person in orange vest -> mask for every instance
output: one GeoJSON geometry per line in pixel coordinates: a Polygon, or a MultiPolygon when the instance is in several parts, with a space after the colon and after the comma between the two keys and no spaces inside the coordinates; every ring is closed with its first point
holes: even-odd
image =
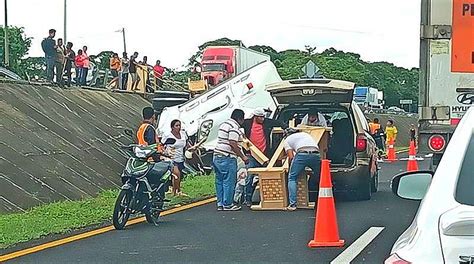
{"type": "Polygon", "coordinates": [[[375,134],[377,130],[381,128],[381,126],[379,122],[379,119],[378,118],[374,118],[372,122],[369,122],[369,124],[370,134],[373,135],[375,134]]]}
{"type": "MultiPolygon", "coordinates": [[[[155,128],[156,118],[154,110],[152,107],[145,107],[142,111],[143,120],[138,129],[137,134],[138,144],[146,146],[152,145],[158,143],[157,147],[159,151],[152,156],[153,162],[158,162],[162,161],[160,153],[164,151],[163,147],[161,144],[159,139],[156,134],[155,128]]],[[[163,198],[165,196],[165,192],[169,187],[168,183],[165,187],[160,189],[160,194],[163,198]]],[[[173,177],[177,177],[175,176],[180,174],[176,166],[173,166],[173,177]]],[[[170,161],[171,165],[173,163],[170,161]]],[[[152,169],[155,170],[155,168],[152,169]]]]}
{"type": "Polygon", "coordinates": [[[374,118],[373,120],[374,121],[369,123],[370,134],[371,134],[374,139],[376,143],[376,145],[379,151],[378,155],[380,159],[385,150],[385,146],[384,141],[385,136],[384,131],[380,123],[378,118],[374,118]]]}
{"type": "MultiPolygon", "coordinates": [[[[164,149],[160,142],[159,138],[156,134],[155,128],[156,118],[154,110],[152,107],[145,107],[142,111],[143,120],[141,124],[138,129],[137,134],[138,144],[146,146],[152,145],[158,143],[157,148],[161,154],[164,150],[164,149]]],[[[152,157],[155,162],[161,161],[160,156],[158,153],[152,157]]]]}

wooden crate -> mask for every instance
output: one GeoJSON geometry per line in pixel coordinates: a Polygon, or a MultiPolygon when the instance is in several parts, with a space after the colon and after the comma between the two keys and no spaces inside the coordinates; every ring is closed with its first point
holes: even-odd
{"type": "Polygon", "coordinates": [[[304,176],[302,174],[299,178],[298,176],[297,185],[297,208],[306,209],[314,209],[315,203],[309,201],[309,200],[308,179],[310,175],[310,171],[306,171],[302,173],[306,174],[304,176]]]}
{"type": "Polygon", "coordinates": [[[287,171],[283,168],[255,168],[249,169],[249,173],[256,174],[259,176],[259,188],[260,192],[261,200],[259,205],[254,205],[250,208],[253,210],[285,210],[288,205],[287,182],[286,175],[287,171]]]}
{"type": "MultiPolygon", "coordinates": [[[[259,189],[261,200],[260,204],[251,207],[252,210],[285,210],[288,205],[287,176],[289,169],[289,164],[285,154],[284,145],[285,140],[282,140],[279,145],[274,154],[268,162],[267,168],[253,168],[248,170],[249,173],[259,175],[259,189]],[[281,167],[275,167],[278,161],[278,164],[282,164],[281,167]]],[[[296,128],[311,135],[319,145],[322,159],[324,158],[327,150],[327,143],[331,129],[332,128],[313,127],[301,126],[296,128]]],[[[310,209],[314,208],[314,203],[309,202],[307,175],[305,171],[306,176],[298,178],[297,187],[297,207],[310,209]]],[[[272,133],[281,133],[284,131],[280,128],[274,128],[272,133]]],[[[256,155],[252,153],[253,157],[260,158],[261,155],[256,155]]],[[[245,148],[250,149],[249,144],[244,144],[245,148]]],[[[258,158],[257,160],[262,164],[262,163],[258,158]]]]}

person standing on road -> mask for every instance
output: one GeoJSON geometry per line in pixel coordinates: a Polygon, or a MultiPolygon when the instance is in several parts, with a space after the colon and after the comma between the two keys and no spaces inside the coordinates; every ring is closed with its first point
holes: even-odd
{"type": "Polygon", "coordinates": [[[216,181],[215,179],[218,211],[233,211],[240,210],[241,207],[233,204],[234,190],[235,190],[237,174],[237,157],[239,157],[243,160],[245,164],[249,164],[249,159],[243,153],[240,147],[239,143],[242,142],[243,135],[239,128],[244,122],[244,112],[240,109],[236,109],[231,113],[231,118],[223,122],[219,127],[217,144],[214,150],[213,165],[216,176],[216,181]]]}
{"type": "Polygon", "coordinates": [[[395,125],[393,120],[389,119],[387,122],[387,126],[385,130],[386,140],[386,145],[389,145],[392,140],[393,140],[394,145],[395,144],[397,137],[398,131],[395,125]]]}
{"type": "Polygon", "coordinates": [[[172,178],[172,191],[173,195],[188,196],[181,192],[181,188],[180,183],[182,179],[183,175],[185,158],[184,153],[185,153],[185,149],[191,147],[190,143],[189,143],[187,134],[182,128],[180,120],[175,119],[171,121],[171,132],[163,137],[161,141],[164,143],[168,138],[172,138],[176,140],[175,144],[167,146],[172,150],[173,156],[173,162],[178,171],[177,175],[172,178]]]}
{"type": "MultiPolygon", "coordinates": [[[[271,119],[265,117],[265,110],[262,108],[256,108],[253,113],[253,117],[244,121],[243,126],[245,135],[250,141],[254,145],[263,153],[268,157],[272,156],[271,155],[270,145],[271,135],[272,129],[276,127],[280,127],[286,130],[287,126],[285,123],[275,120],[271,119]]],[[[255,175],[253,174],[247,174],[245,185],[245,205],[250,206],[252,201],[252,197],[254,190],[253,182],[255,175]]],[[[251,156],[253,155],[248,154],[249,163],[246,169],[260,167],[264,164],[258,163],[256,159],[251,156]]]]}
{"type": "Polygon", "coordinates": [[[65,71],[65,75],[67,79],[66,85],[69,87],[71,86],[72,67],[75,60],[75,52],[72,50],[73,44],[72,42],[68,42],[66,46],[66,52],[65,57],[66,55],[65,71]]]}
{"type": "Polygon", "coordinates": [[[379,150],[379,151],[378,155],[380,159],[382,155],[385,150],[384,138],[385,136],[384,131],[380,123],[378,118],[374,118],[373,120],[374,121],[369,123],[370,134],[371,134],[374,139],[376,143],[376,145],[379,150]]]}
{"type": "Polygon", "coordinates": [[[56,83],[61,87],[63,87],[64,83],[63,78],[64,69],[66,61],[66,57],[65,55],[66,53],[65,48],[63,44],[63,40],[60,38],[57,40],[56,51],[55,69],[56,73],[56,83]]]}
{"type": "Polygon", "coordinates": [[[301,125],[313,126],[326,127],[327,127],[327,123],[325,118],[324,117],[319,111],[317,108],[314,107],[309,110],[307,115],[304,116],[301,122],[301,125]]]}
{"type": "Polygon", "coordinates": [[[414,142],[414,146],[416,147],[417,146],[416,139],[416,128],[414,124],[411,124],[410,133],[410,140],[414,142]]]}
{"type": "Polygon", "coordinates": [[[49,36],[42,41],[41,44],[43,50],[45,54],[46,68],[46,77],[47,81],[52,82],[54,77],[54,67],[56,59],[56,52],[55,45],[56,43],[54,39],[56,31],[55,29],[50,29],[49,32],[49,36]]]}
{"type": "Polygon", "coordinates": [[[307,175],[302,173],[306,167],[310,167],[312,170],[312,175],[309,182],[319,182],[320,172],[320,157],[318,144],[308,133],[302,132],[289,128],[284,131],[287,136],[285,139],[284,148],[287,154],[289,163],[288,183],[289,205],[287,208],[288,211],[292,211],[296,210],[297,202],[297,178],[301,175],[307,175]]]}
{"type": "Polygon", "coordinates": [[[120,75],[121,75],[120,89],[123,90],[127,90],[128,81],[129,69],[129,64],[130,62],[128,58],[128,54],[125,52],[123,52],[123,56],[121,60],[121,71],[120,75]]]}

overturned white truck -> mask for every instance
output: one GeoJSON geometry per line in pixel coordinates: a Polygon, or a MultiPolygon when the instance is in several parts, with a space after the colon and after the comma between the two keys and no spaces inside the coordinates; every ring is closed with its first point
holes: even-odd
{"type": "Polygon", "coordinates": [[[214,88],[202,94],[179,105],[164,107],[160,109],[160,101],[164,105],[168,99],[161,98],[155,98],[154,105],[155,109],[159,114],[158,127],[159,133],[165,134],[171,131],[170,123],[173,119],[177,119],[181,121],[184,128],[190,137],[194,138],[196,142],[200,140],[203,134],[208,134],[207,139],[202,145],[206,152],[210,152],[214,149],[217,139],[217,133],[219,125],[224,121],[230,117],[231,113],[234,109],[241,109],[246,113],[246,117],[250,117],[254,109],[259,107],[268,108],[273,112],[276,107],[275,102],[265,88],[267,84],[274,83],[282,80],[272,62],[266,61],[252,67],[238,75],[223,82],[214,88]]]}

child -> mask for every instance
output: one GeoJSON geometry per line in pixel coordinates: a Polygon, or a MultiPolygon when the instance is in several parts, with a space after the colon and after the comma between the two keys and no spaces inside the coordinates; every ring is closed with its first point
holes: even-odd
{"type": "Polygon", "coordinates": [[[241,204],[244,194],[246,182],[247,175],[247,171],[246,167],[244,163],[241,159],[238,159],[238,163],[237,165],[238,169],[237,174],[237,181],[235,189],[234,198],[234,203],[237,204],[241,204]]]}

